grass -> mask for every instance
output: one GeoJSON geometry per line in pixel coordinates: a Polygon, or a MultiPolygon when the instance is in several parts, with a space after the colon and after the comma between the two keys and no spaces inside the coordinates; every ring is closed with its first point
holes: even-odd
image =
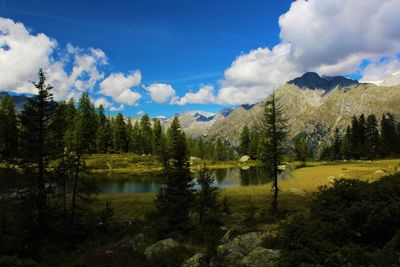
{"type": "MultiPolygon", "coordinates": [[[[280,205],[288,212],[305,211],[312,192],[315,192],[319,186],[328,185],[333,179],[348,178],[355,178],[368,181],[373,181],[387,175],[394,173],[398,166],[400,160],[392,159],[387,160],[367,161],[341,162],[312,162],[307,164],[307,166],[297,169],[292,172],[292,178],[280,181],[280,205]]],[[[106,201],[111,201],[115,210],[116,219],[121,220],[140,217],[155,209],[153,203],[156,194],[152,193],[126,193],[122,194],[101,194],[94,198],[93,206],[97,210],[103,208],[106,201]]],[[[245,213],[250,203],[260,210],[268,208],[272,198],[271,183],[267,184],[250,186],[234,187],[222,189],[220,193],[221,199],[226,196],[227,197],[229,206],[232,212],[245,213]]]]}

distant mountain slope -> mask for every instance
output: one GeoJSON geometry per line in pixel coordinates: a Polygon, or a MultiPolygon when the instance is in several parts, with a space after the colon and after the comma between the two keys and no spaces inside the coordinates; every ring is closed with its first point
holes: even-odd
{"type": "MultiPolygon", "coordinates": [[[[16,108],[17,111],[20,112],[22,111],[25,103],[28,97],[24,95],[11,95],[11,96],[15,104],[16,108]]],[[[6,92],[0,92],[0,99],[5,96],[10,95],[6,92]]]]}
{"type": "MultiPolygon", "coordinates": [[[[388,112],[400,114],[400,85],[392,86],[379,86],[372,84],[361,83],[342,77],[321,77],[314,73],[306,73],[306,74],[287,83],[276,90],[276,95],[287,117],[290,128],[290,138],[300,134],[307,135],[317,154],[323,144],[329,140],[335,127],[343,130],[351,121],[352,115],[369,114],[375,114],[379,117],[388,112]]],[[[239,144],[240,134],[244,125],[256,127],[263,115],[263,103],[258,103],[251,106],[240,106],[229,111],[223,110],[215,115],[211,120],[199,121],[192,116],[184,115],[178,116],[181,120],[183,129],[189,134],[195,137],[202,136],[209,139],[214,139],[219,137],[235,146],[239,144]]]]}

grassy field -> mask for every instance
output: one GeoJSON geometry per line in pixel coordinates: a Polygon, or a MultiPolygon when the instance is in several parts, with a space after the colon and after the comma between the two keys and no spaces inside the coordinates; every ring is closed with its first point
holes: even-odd
{"type": "MultiPolygon", "coordinates": [[[[281,188],[280,203],[281,207],[288,212],[304,211],[311,196],[311,193],[316,191],[319,186],[330,184],[334,179],[347,178],[354,178],[369,181],[373,181],[382,177],[393,173],[397,170],[400,160],[396,159],[390,159],[388,160],[366,161],[344,162],[311,162],[307,164],[308,166],[296,169],[292,173],[291,178],[280,181],[280,190],[281,188]]],[[[115,210],[115,215],[117,219],[122,219],[135,218],[143,216],[154,209],[153,202],[155,195],[154,193],[141,193],[137,194],[101,194],[95,197],[93,205],[98,209],[102,208],[107,200],[111,201],[115,210]]],[[[271,184],[266,184],[262,185],[247,186],[228,188],[223,189],[220,193],[221,199],[227,197],[229,206],[232,212],[245,212],[249,205],[253,205],[261,211],[269,207],[271,199],[271,184]]]]}

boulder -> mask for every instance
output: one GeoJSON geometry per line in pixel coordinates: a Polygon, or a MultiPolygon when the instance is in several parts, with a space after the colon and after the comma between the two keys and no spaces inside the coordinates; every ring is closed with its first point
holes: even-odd
{"type": "Polygon", "coordinates": [[[241,162],[245,162],[249,161],[250,157],[247,155],[242,156],[239,160],[241,162]]]}
{"type": "Polygon", "coordinates": [[[245,256],[241,261],[239,265],[239,266],[244,267],[273,267],[277,266],[277,262],[279,258],[279,255],[280,251],[278,250],[262,248],[263,247],[258,247],[251,251],[249,255],[245,256]]]}
{"type": "Polygon", "coordinates": [[[153,258],[154,257],[160,257],[178,248],[180,245],[177,241],[171,238],[167,239],[165,239],[157,242],[153,244],[146,248],[144,253],[146,257],[147,261],[153,258]]]}
{"type": "Polygon", "coordinates": [[[375,171],[375,174],[383,174],[386,172],[383,170],[379,170],[375,171]]]}
{"type": "Polygon", "coordinates": [[[217,258],[218,262],[224,264],[222,265],[230,266],[234,265],[256,248],[262,246],[266,238],[266,234],[259,232],[250,232],[236,237],[232,240],[217,247],[217,258]]]}
{"type": "Polygon", "coordinates": [[[196,254],[187,260],[183,263],[182,267],[208,267],[209,265],[207,262],[207,255],[203,253],[198,253],[196,254]]]}

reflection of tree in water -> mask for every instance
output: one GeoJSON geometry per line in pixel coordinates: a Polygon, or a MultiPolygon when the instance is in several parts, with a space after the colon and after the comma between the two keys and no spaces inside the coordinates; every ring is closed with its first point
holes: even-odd
{"type": "Polygon", "coordinates": [[[226,178],[227,174],[227,169],[215,169],[213,172],[213,174],[215,178],[218,183],[222,183],[225,178],[226,178]]]}
{"type": "Polygon", "coordinates": [[[272,179],[271,175],[260,167],[252,167],[248,169],[240,169],[241,185],[245,186],[248,185],[255,185],[264,184],[270,182],[272,179]]]}

